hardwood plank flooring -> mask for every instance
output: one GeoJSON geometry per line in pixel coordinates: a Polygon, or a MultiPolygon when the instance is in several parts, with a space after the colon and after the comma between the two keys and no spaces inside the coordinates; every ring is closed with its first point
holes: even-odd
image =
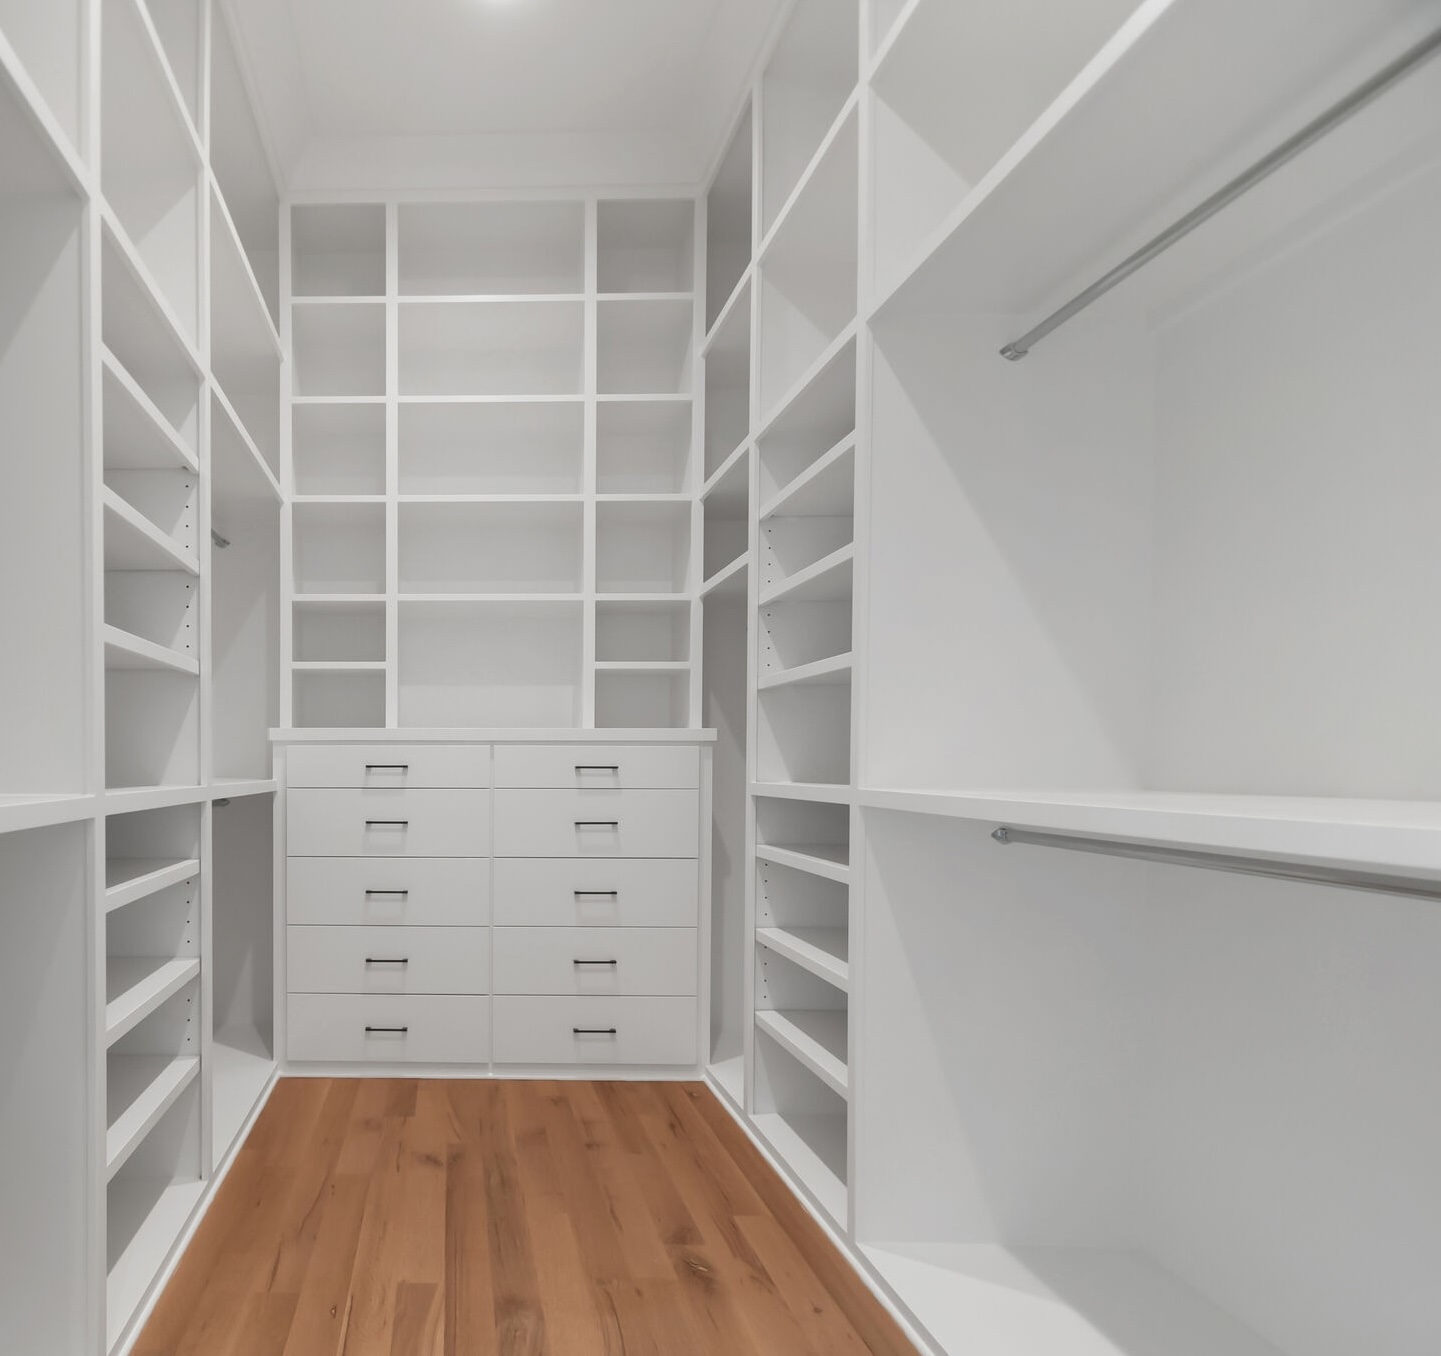
{"type": "Polygon", "coordinates": [[[276,1088],[135,1347],[133,1356],[865,1356],[915,1356],[913,1347],[710,1092],[700,1083],[286,1079],[276,1088]]]}

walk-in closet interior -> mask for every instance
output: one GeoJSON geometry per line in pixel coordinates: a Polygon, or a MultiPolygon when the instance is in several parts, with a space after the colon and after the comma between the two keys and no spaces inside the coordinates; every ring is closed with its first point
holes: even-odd
{"type": "MultiPolygon", "coordinates": [[[[17,1356],[235,1356],[227,1337],[149,1346],[142,1335],[277,1086],[304,1078],[687,1083],[719,1106],[777,1175],[819,1242],[924,1356],[1436,1356],[1441,1350],[1441,852],[1441,0],[0,0],[0,1025],[0,1348],[17,1356]]],[[[463,1350],[444,1319],[394,1356],[463,1350]]],[[[830,1356],[799,1339],[755,1341],[759,1356],[830,1356]]],[[[494,1351],[576,1356],[558,1338],[494,1351]]]]}

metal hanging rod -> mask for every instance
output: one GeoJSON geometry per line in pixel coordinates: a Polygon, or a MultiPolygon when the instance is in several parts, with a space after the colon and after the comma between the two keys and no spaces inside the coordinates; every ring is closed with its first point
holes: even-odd
{"type": "Polygon", "coordinates": [[[993,830],[991,837],[1001,845],[1022,844],[1260,877],[1275,878],[1394,895],[1441,898],[1441,881],[1284,861],[1212,850],[1194,850],[1154,846],[1113,839],[1077,836],[1002,827],[993,830]]]}
{"type": "Polygon", "coordinates": [[[1020,361],[1037,343],[1301,153],[1441,50],[1441,29],[1437,29],[1195,207],[1022,336],[1000,348],[1000,354],[1010,361],[1020,361]]]}

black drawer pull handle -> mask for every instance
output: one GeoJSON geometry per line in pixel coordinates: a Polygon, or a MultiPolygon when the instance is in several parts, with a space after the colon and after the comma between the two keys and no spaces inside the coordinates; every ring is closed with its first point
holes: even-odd
{"type": "Polygon", "coordinates": [[[601,897],[615,899],[619,897],[619,891],[615,890],[576,890],[572,892],[576,899],[580,899],[588,897],[601,897]]]}
{"type": "Polygon", "coordinates": [[[573,1035],[605,1035],[614,1036],[618,1034],[617,1029],[613,1027],[609,1028],[589,1028],[573,1027],[573,1035]]]}
{"type": "Polygon", "coordinates": [[[617,829],[619,828],[619,821],[579,820],[581,821],[573,821],[575,828],[598,827],[603,827],[617,829]]]}
{"type": "Polygon", "coordinates": [[[408,958],[366,957],[364,963],[366,966],[389,965],[406,966],[410,963],[408,958]]]}
{"type": "Polygon", "coordinates": [[[405,763],[394,763],[390,764],[378,763],[369,763],[365,764],[365,771],[390,770],[408,771],[409,764],[405,763]]]}
{"type": "Polygon", "coordinates": [[[408,897],[409,892],[408,889],[366,889],[364,893],[366,897],[383,896],[387,896],[408,897]]]}
{"type": "Polygon", "coordinates": [[[574,765],[574,771],[578,774],[586,772],[602,772],[619,774],[620,769],[619,765],[574,765]]]}
{"type": "Polygon", "coordinates": [[[366,827],[389,826],[408,827],[409,820],[374,820],[368,819],[364,822],[366,827]]]}
{"type": "Polygon", "coordinates": [[[591,960],[583,959],[574,959],[572,963],[575,967],[587,966],[618,967],[618,959],[595,959],[591,960]]]}
{"type": "Polygon", "coordinates": [[[364,1028],[365,1034],[408,1034],[408,1026],[372,1026],[368,1025],[364,1028]]]}

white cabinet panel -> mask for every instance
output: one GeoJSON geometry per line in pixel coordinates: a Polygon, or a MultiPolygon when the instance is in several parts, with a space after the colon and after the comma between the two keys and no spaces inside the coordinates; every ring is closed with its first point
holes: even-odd
{"type": "Polygon", "coordinates": [[[395,856],[464,857],[487,856],[489,849],[489,792],[481,790],[435,789],[294,789],[288,795],[288,850],[291,856],[395,856]]]}
{"type": "Polygon", "coordinates": [[[699,792],[681,790],[585,791],[506,789],[495,792],[495,855],[506,857],[696,857],[699,845],[699,792]]]}
{"type": "Polygon", "coordinates": [[[495,785],[505,787],[577,789],[694,789],[700,785],[700,754],[695,746],[499,745],[495,752],[495,785]]]}
{"type": "Polygon", "coordinates": [[[490,862],[485,859],[386,857],[291,857],[287,863],[288,920],[291,924],[344,925],[485,926],[490,920],[490,862]]]}
{"type": "Polygon", "coordinates": [[[505,927],[495,929],[495,992],[505,994],[665,996],[695,995],[697,985],[697,934],[694,928],[627,928],[505,927]]]}
{"type": "Polygon", "coordinates": [[[288,991],[295,993],[480,995],[488,992],[490,985],[490,929],[441,927],[344,927],[291,925],[288,929],[288,991]]]}
{"type": "Polygon", "coordinates": [[[553,1064],[694,1065],[697,1060],[697,1004],[693,998],[655,997],[539,997],[507,996],[494,998],[494,1058],[497,1063],[529,1065],[553,1064]]]}
{"type": "Polygon", "coordinates": [[[588,926],[605,927],[694,927],[698,920],[699,873],[696,861],[685,859],[500,858],[494,864],[495,924],[526,927],[588,926]]]}
{"type": "Polygon", "coordinates": [[[490,1002],[489,998],[444,996],[291,994],[288,999],[288,1057],[293,1061],[332,1062],[484,1064],[490,1052],[490,1002]]]}
{"type": "Polygon", "coordinates": [[[400,744],[300,744],[291,747],[287,754],[287,783],[291,787],[407,788],[486,788],[490,786],[490,745],[400,744]]]}

